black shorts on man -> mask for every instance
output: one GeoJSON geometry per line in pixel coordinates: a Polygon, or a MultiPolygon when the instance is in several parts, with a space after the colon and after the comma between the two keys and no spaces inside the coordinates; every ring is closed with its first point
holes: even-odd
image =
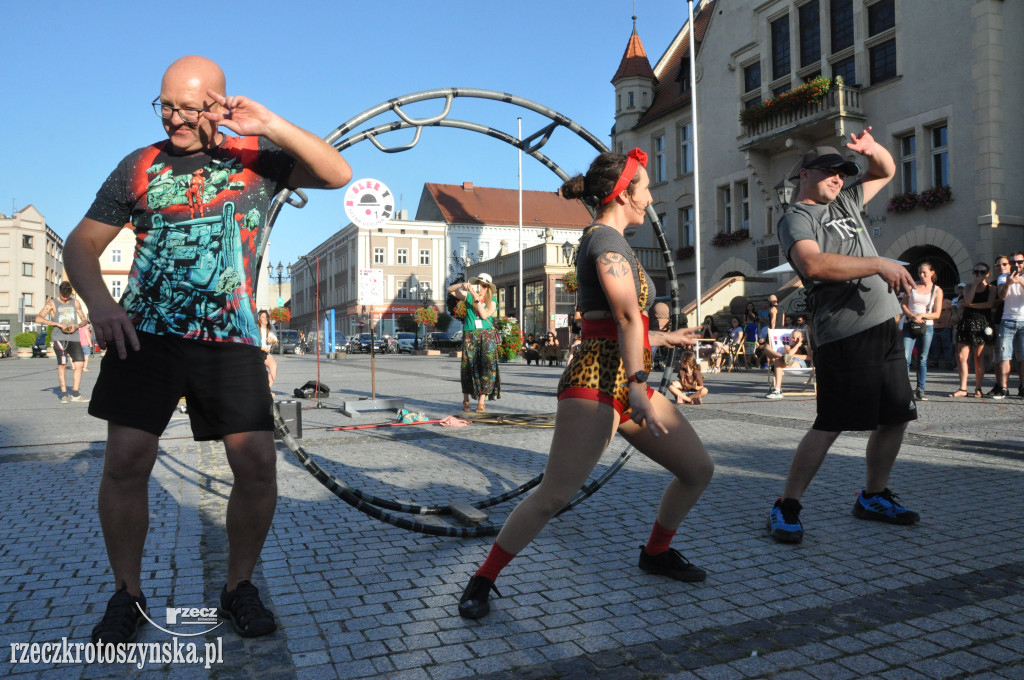
{"type": "Polygon", "coordinates": [[[89,406],[90,415],[121,425],[138,429],[161,436],[183,395],[186,399],[194,438],[198,441],[218,439],[228,434],[273,430],[272,399],[262,352],[258,347],[237,343],[209,342],[138,332],[140,349],[137,353],[128,348],[128,357],[122,361],[115,352],[107,351],[89,406]]]}
{"type": "Polygon", "coordinates": [[[881,426],[894,425],[916,420],[917,412],[910,385],[907,379],[906,361],[900,339],[900,332],[895,321],[890,319],[885,322],[849,337],[827,343],[815,348],[814,353],[817,387],[817,417],[812,427],[817,430],[831,432],[854,431],[872,431],[881,426]]]}

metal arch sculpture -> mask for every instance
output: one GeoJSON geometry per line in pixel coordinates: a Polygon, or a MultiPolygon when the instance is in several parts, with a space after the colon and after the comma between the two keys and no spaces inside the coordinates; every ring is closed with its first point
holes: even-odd
{"type": "MultiPolygon", "coordinates": [[[[530,155],[565,181],[570,176],[541,151],[559,127],[563,127],[586,141],[599,152],[607,152],[607,148],[597,137],[568,117],[535,102],[511,94],[490,90],[467,88],[444,88],[413,93],[386,101],[351,118],[326,136],[325,140],[340,152],[360,142],[368,141],[384,153],[397,153],[415,148],[425,127],[446,127],[480,133],[511,145],[530,155]],[[489,126],[449,117],[455,99],[465,97],[495,101],[519,107],[547,117],[551,122],[522,139],[489,126]],[[404,106],[435,99],[444,99],[441,113],[423,118],[413,118],[403,110],[404,106]],[[414,128],[413,141],[397,146],[386,146],[378,139],[384,134],[414,128]],[[356,128],[378,116],[394,112],[398,119],[353,133],[356,128]]],[[[479,537],[496,535],[501,527],[490,524],[469,527],[439,526],[415,518],[424,516],[453,514],[449,506],[422,506],[385,499],[361,491],[330,475],[311,459],[290,433],[275,405],[275,428],[282,441],[313,477],[342,500],[369,516],[397,527],[430,535],[457,537],[479,537]]],[[[661,224],[652,206],[647,206],[647,215],[651,222],[665,262],[670,290],[671,328],[676,328],[680,309],[678,287],[673,257],[661,224]]],[[[261,267],[270,233],[280,211],[285,204],[303,208],[309,200],[302,191],[284,189],[275,196],[268,211],[267,224],[258,244],[257,271],[261,267]]],[[[570,510],[595,492],[625,465],[633,450],[628,444],[612,465],[598,478],[583,486],[558,514],[570,510]]],[[[522,494],[539,484],[543,473],[516,488],[470,505],[478,509],[490,507],[522,494]]],[[[678,350],[673,349],[658,388],[664,394],[671,378],[670,371],[678,350]]]]}

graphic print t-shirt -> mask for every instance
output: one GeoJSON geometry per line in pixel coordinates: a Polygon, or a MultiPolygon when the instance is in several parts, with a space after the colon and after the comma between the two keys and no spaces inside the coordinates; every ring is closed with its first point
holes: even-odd
{"type": "MultiPolygon", "coordinates": [[[[816,346],[848,337],[878,325],[900,314],[900,308],[894,293],[889,292],[887,283],[878,275],[847,281],[830,282],[807,279],[800,274],[813,314],[812,336],[816,346]]],[[[791,264],[790,251],[795,242],[801,240],[812,240],[817,243],[821,252],[861,257],[876,257],[877,252],[860,216],[863,199],[863,188],[859,183],[842,190],[834,201],[827,205],[798,203],[791,207],[780,220],[778,231],[781,246],[791,264]]]]}
{"type": "Polygon", "coordinates": [[[273,196],[283,187],[295,163],[292,157],[262,137],[229,137],[217,148],[186,155],[169,154],[167,141],[139,149],[124,158],[103,184],[85,217],[119,228],[130,222],[136,234],[135,254],[121,303],[139,331],[162,335],[172,335],[198,340],[260,345],[252,283],[256,277],[257,245],[266,226],[266,215],[273,196]]]}

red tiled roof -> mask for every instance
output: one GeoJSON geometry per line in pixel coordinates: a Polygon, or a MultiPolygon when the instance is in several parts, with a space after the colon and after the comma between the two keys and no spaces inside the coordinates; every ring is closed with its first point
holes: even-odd
{"type": "MultiPolygon", "coordinates": [[[[425,183],[416,219],[435,219],[425,211],[424,201],[430,200],[440,212],[442,220],[450,224],[519,225],[518,191],[514,189],[503,189],[474,186],[470,183],[459,185],[425,183]]],[[[546,226],[564,228],[583,228],[590,224],[592,219],[589,213],[579,201],[562,198],[557,192],[531,191],[523,190],[523,226],[546,226]]]]}
{"type": "Polygon", "coordinates": [[[634,27],[617,71],[611,80],[612,84],[621,78],[632,76],[639,76],[649,78],[656,81],[656,77],[652,69],[640,38],[636,31],[635,21],[634,27]]]}
{"type": "MultiPolygon", "coordinates": [[[[689,63],[689,26],[686,24],[657,64],[660,78],[655,86],[654,98],[651,105],[639,118],[636,128],[646,124],[669,112],[690,104],[690,90],[682,91],[680,84],[680,77],[689,77],[688,71],[681,71],[685,62],[689,63]]],[[[715,0],[711,0],[694,15],[695,33],[695,51],[699,52],[712,16],[715,0]]]]}

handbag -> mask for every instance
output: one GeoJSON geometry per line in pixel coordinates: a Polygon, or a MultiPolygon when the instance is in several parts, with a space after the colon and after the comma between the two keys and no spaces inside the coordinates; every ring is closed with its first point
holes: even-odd
{"type": "Polygon", "coordinates": [[[925,334],[926,324],[923,322],[910,322],[909,325],[909,332],[912,337],[917,338],[923,337],[925,334]]]}

